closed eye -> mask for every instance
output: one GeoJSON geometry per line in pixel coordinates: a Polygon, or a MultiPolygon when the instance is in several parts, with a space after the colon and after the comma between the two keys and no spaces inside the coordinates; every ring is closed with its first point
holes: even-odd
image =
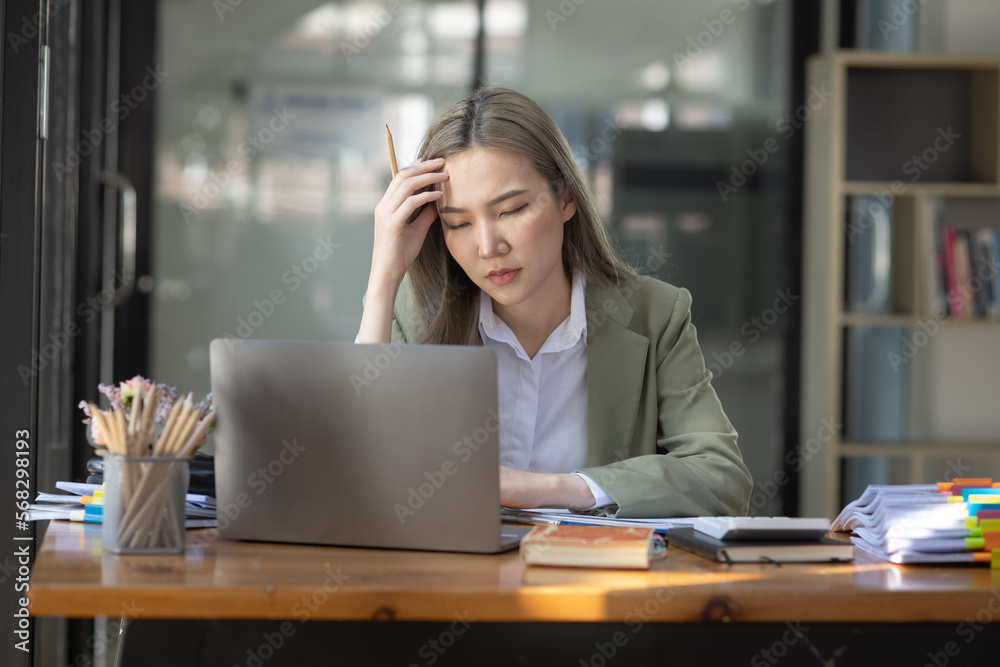
{"type": "Polygon", "coordinates": [[[525,209],[529,204],[524,204],[510,211],[506,211],[500,214],[501,216],[506,215],[510,215],[515,214],[525,209]]]}
{"type": "MultiPolygon", "coordinates": [[[[517,214],[527,208],[528,204],[526,203],[514,209],[500,213],[500,216],[511,215],[517,214]]],[[[460,223],[453,225],[447,223],[443,223],[447,229],[452,230],[457,230],[462,228],[468,226],[469,223],[460,223]]]]}

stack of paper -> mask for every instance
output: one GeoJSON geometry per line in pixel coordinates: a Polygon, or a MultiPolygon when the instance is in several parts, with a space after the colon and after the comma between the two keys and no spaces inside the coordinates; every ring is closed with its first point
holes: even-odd
{"type": "MultiPolygon", "coordinates": [[[[56,483],[56,488],[68,493],[62,494],[39,493],[33,504],[28,505],[27,520],[65,520],[98,523],[102,522],[104,493],[102,485],[60,481],[56,483]]],[[[208,495],[186,494],[186,528],[214,527],[218,525],[216,517],[216,500],[208,495]]]]}
{"type": "Polygon", "coordinates": [[[895,563],[988,563],[1000,570],[1000,485],[987,478],[961,478],[945,483],[909,485],[870,485],[860,498],[847,505],[834,522],[831,530],[852,533],[852,543],[869,554],[895,563]]]}
{"type": "Polygon", "coordinates": [[[525,509],[501,507],[501,521],[533,525],[558,524],[650,528],[661,534],[670,528],[693,525],[697,517],[632,518],[616,518],[571,512],[570,510],[553,508],[525,509]]]}

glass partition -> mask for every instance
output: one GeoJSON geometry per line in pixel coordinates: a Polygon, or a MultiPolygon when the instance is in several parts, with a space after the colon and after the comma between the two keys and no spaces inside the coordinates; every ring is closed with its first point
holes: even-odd
{"type": "MultiPolygon", "coordinates": [[[[309,1],[208,3],[162,0],[159,27],[160,66],[170,74],[158,92],[153,272],[140,287],[154,292],[151,367],[155,378],[201,394],[209,390],[208,344],[216,336],[353,341],[359,326],[372,249],[372,211],[390,178],[383,126],[391,126],[401,165],[413,159],[418,141],[437,108],[467,94],[473,85],[480,3],[460,1],[309,1]]],[[[778,513],[782,489],[769,482],[782,467],[782,326],[798,299],[783,272],[787,143],[803,122],[787,110],[791,2],[754,0],[587,2],[488,0],[483,5],[484,32],[482,82],[515,88],[538,100],[557,121],[591,179],[613,234],[631,261],[645,272],[691,290],[695,325],[724,407],[741,435],[741,449],[758,485],[752,513],[778,513]]]]}

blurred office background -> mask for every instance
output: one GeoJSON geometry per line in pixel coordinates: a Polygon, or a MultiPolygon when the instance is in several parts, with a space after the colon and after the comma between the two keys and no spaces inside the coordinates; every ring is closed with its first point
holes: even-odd
{"type": "MultiPolygon", "coordinates": [[[[1000,6],[995,0],[799,0],[282,0],[65,0],[43,3],[45,31],[38,31],[38,2],[7,0],[4,87],[21,92],[4,99],[3,192],[2,255],[6,281],[0,286],[4,359],[31,372],[0,377],[6,432],[32,425],[34,489],[51,492],[57,479],[84,479],[93,449],[84,437],[77,401],[97,399],[96,385],[140,373],[200,395],[209,390],[208,344],[217,335],[350,341],[357,332],[370,261],[372,211],[390,177],[382,126],[391,125],[401,163],[409,162],[434,111],[482,83],[516,88],[540,102],[558,122],[594,185],[609,228],[628,257],[641,270],[691,290],[702,349],[755,481],[752,514],[797,514],[799,479],[785,459],[799,444],[799,308],[803,133],[794,114],[807,115],[804,62],[814,52],[848,48],[996,56],[1000,6]],[[46,139],[15,125],[36,115],[42,49],[50,56],[46,139]],[[122,173],[137,187],[135,232],[115,210],[122,194],[108,186],[108,172],[122,173]],[[918,7],[886,34],[876,28],[896,7],[918,7]]],[[[921,402],[910,404],[899,379],[881,383],[870,372],[854,378],[881,391],[882,411],[863,406],[858,427],[895,440],[908,429],[929,439],[995,439],[995,336],[987,327],[956,327],[940,335],[910,384],[928,391],[921,402]],[[973,358],[975,369],[952,361],[973,358]]],[[[105,621],[36,620],[40,664],[110,664],[105,621]]],[[[892,462],[873,460],[846,470],[855,490],[867,483],[909,481],[892,462]]],[[[938,480],[954,475],[953,463],[986,473],[984,462],[945,458],[946,450],[924,468],[938,480]]]]}
{"type": "MultiPolygon", "coordinates": [[[[763,482],[783,468],[784,336],[795,310],[784,307],[793,284],[786,270],[787,191],[786,156],[797,129],[781,120],[789,111],[791,4],[788,0],[677,2],[565,2],[418,0],[390,3],[352,0],[220,3],[166,0],[159,3],[157,46],[159,66],[170,74],[156,91],[151,268],[137,285],[151,295],[150,376],[198,394],[209,391],[208,346],[215,336],[353,341],[359,325],[372,251],[372,211],[390,178],[382,128],[391,126],[401,165],[412,161],[421,136],[436,110],[470,92],[475,81],[517,89],[535,99],[554,117],[593,183],[610,228],[629,258],[641,270],[691,290],[695,325],[724,407],[740,433],[741,450],[757,481],[763,482]]],[[[784,487],[757,495],[754,512],[780,514],[784,487]]]]}

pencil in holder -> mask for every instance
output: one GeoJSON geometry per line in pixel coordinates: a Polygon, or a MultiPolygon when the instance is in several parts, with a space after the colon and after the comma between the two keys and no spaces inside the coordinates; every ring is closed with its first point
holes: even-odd
{"type": "Polygon", "coordinates": [[[117,554],[168,554],[183,553],[185,541],[186,496],[189,476],[188,459],[179,457],[106,455],[104,476],[105,484],[102,535],[104,547],[117,554]]]}

